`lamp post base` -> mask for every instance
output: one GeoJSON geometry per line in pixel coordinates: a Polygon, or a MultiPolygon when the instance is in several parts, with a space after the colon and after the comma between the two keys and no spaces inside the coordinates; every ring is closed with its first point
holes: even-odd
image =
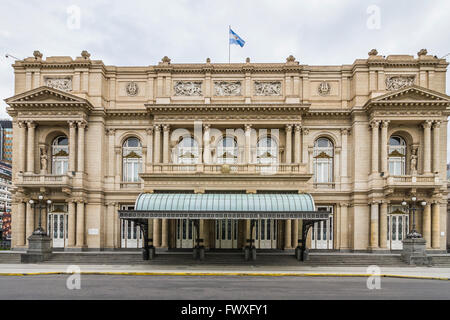
{"type": "Polygon", "coordinates": [[[403,250],[401,255],[401,259],[406,263],[410,265],[422,265],[431,266],[432,262],[432,258],[426,255],[426,241],[422,238],[418,238],[410,237],[403,240],[403,250]]]}
{"type": "Polygon", "coordinates": [[[42,262],[48,260],[52,254],[52,241],[50,237],[40,232],[35,232],[28,238],[29,244],[28,249],[26,253],[21,255],[21,263],[33,263],[42,262]]]}

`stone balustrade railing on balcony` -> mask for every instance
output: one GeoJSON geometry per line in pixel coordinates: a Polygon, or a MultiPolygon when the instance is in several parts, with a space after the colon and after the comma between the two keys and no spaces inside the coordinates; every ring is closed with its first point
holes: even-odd
{"type": "Polygon", "coordinates": [[[386,181],[387,185],[391,186],[416,185],[425,185],[434,186],[442,184],[442,182],[438,175],[399,175],[397,176],[387,176],[386,181]]]}
{"type": "Polygon", "coordinates": [[[72,184],[72,177],[67,174],[63,175],[39,174],[20,173],[17,178],[16,185],[21,186],[35,186],[52,187],[50,186],[59,187],[63,187],[65,186],[70,187],[72,184]]]}
{"type": "Polygon", "coordinates": [[[146,173],[153,174],[182,174],[193,173],[216,174],[249,174],[253,173],[264,174],[307,174],[307,166],[304,164],[151,164],[147,166],[146,173]]]}

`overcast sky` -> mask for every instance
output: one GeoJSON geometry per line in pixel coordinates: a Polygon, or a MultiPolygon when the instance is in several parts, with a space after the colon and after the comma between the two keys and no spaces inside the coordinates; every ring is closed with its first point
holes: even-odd
{"type": "MultiPolygon", "coordinates": [[[[190,62],[204,62],[208,56],[212,62],[228,62],[228,25],[247,42],[244,47],[231,46],[231,62],[244,62],[246,57],[250,57],[252,62],[285,62],[286,57],[292,53],[302,64],[317,65],[332,65],[351,64],[356,58],[366,58],[369,50],[375,47],[381,55],[398,54],[415,54],[422,48],[426,48],[430,54],[440,57],[450,53],[450,0],[415,1],[411,0],[381,1],[307,0],[229,0],[225,1],[205,0],[126,1],[84,0],[0,0],[0,117],[8,117],[3,99],[13,95],[13,59],[5,59],[6,52],[21,59],[31,56],[34,50],[40,50],[45,56],[80,56],[81,50],[89,50],[92,59],[102,59],[106,65],[144,65],[157,64],[164,55],[170,56],[173,63],[190,62]]],[[[450,75],[447,75],[447,95],[450,91],[450,75]]],[[[447,152],[450,160],[450,147],[447,152]]]]}

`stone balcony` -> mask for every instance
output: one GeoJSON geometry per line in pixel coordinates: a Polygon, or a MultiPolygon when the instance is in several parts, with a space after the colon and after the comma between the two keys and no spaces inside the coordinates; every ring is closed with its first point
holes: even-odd
{"type": "Polygon", "coordinates": [[[436,190],[443,188],[444,181],[440,178],[438,174],[429,174],[427,175],[408,175],[388,176],[384,178],[385,183],[384,184],[385,193],[391,193],[395,189],[422,189],[436,190]]]}
{"type": "Polygon", "coordinates": [[[144,182],[144,189],[150,191],[157,189],[168,189],[181,188],[192,189],[201,191],[204,189],[256,190],[265,189],[275,190],[280,189],[306,190],[307,186],[307,182],[313,176],[308,171],[306,164],[285,164],[280,164],[170,164],[147,164],[146,168],[146,172],[140,175],[144,182]]]}
{"type": "Polygon", "coordinates": [[[24,173],[19,173],[15,182],[16,187],[27,188],[54,188],[71,189],[73,185],[73,177],[67,174],[61,175],[44,174],[24,173]]]}

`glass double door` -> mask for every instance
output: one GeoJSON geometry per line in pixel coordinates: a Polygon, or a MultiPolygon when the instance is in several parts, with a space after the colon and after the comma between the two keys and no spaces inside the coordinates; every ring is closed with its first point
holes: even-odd
{"type": "Polygon", "coordinates": [[[179,248],[193,248],[194,246],[194,224],[193,220],[183,219],[177,219],[176,222],[176,247],[179,248]]]}
{"type": "Polygon", "coordinates": [[[68,239],[68,215],[65,213],[48,213],[47,225],[48,235],[52,238],[52,242],[53,248],[63,248],[66,246],[68,239]]]}
{"type": "Polygon", "coordinates": [[[314,223],[311,234],[311,249],[333,249],[333,227],[334,221],[333,210],[333,206],[318,206],[317,209],[319,211],[329,211],[332,213],[328,220],[314,223]]]}
{"type": "MultiPolygon", "coordinates": [[[[132,221],[121,219],[121,248],[142,248],[143,244],[143,238],[140,226],[138,226],[132,221]]],[[[134,205],[122,205],[121,208],[123,210],[134,210],[134,205]]]]}
{"type": "Polygon", "coordinates": [[[230,219],[215,220],[215,235],[216,233],[215,242],[215,248],[230,249],[237,248],[238,230],[238,220],[230,219]]]}
{"type": "Polygon", "coordinates": [[[408,232],[409,228],[409,216],[406,214],[389,214],[387,218],[388,220],[388,227],[387,238],[388,248],[392,250],[399,250],[403,249],[403,244],[402,242],[406,236],[408,232]]]}
{"type": "Polygon", "coordinates": [[[262,219],[256,222],[255,227],[255,247],[262,249],[275,249],[277,244],[277,232],[278,220],[262,219]]]}

